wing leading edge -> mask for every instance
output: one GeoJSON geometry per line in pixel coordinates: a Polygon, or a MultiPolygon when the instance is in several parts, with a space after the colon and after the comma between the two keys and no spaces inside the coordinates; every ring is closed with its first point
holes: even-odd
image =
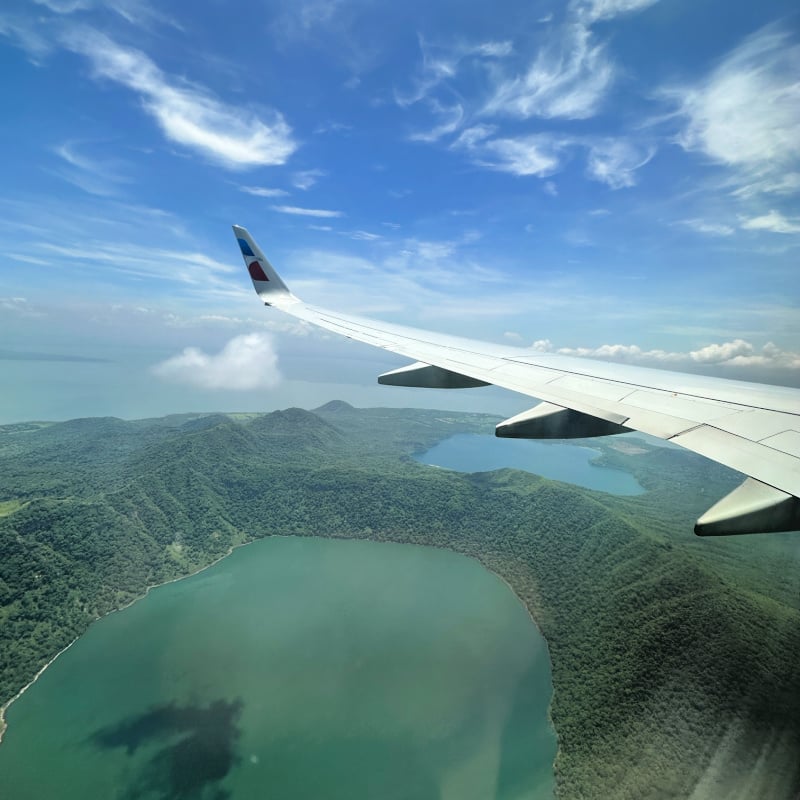
{"type": "Polygon", "coordinates": [[[716,504],[698,520],[694,531],[700,535],[713,535],[800,530],[800,390],[644,368],[505,347],[344,314],[308,305],[292,294],[244,227],[232,226],[256,291],[263,302],[321,328],[409,357],[414,363],[378,377],[380,384],[437,388],[462,388],[492,384],[541,400],[537,406],[496,426],[497,436],[521,438],[582,438],[638,430],[675,443],[748,475],[746,482],[716,504]]]}

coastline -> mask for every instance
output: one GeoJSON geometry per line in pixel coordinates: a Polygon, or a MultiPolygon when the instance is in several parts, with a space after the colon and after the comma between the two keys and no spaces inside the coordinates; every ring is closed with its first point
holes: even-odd
{"type": "MultiPolygon", "coordinates": [[[[110,615],[124,610],[129,607],[147,597],[152,590],[193,576],[213,566],[229,556],[237,549],[251,543],[257,539],[253,539],[231,546],[228,551],[211,562],[187,574],[170,579],[161,583],[149,585],[140,596],[135,597],[124,605],[113,609],[91,620],[87,629],[92,625],[110,615]]],[[[8,724],[5,717],[8,710],[42,675],[48,667],[52,665],[58,658],[78,641],[85,631],[74,639],[65,647],[57,653],[40,668],[30,682],[24,686],[0,708],[0,745],[2,745],[3,738],[8,728],[8,724]]]]}

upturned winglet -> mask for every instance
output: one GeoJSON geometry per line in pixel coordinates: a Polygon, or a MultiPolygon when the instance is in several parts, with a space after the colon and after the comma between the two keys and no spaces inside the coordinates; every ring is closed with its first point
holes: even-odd
{"type": "Polygon", "coordinates": [[[277,272],[252,238],[247,230],[241,226],[233,225],[232,228],[256,292],[266,305],[280,307],[298,302],[297,298],[291,293],[277,272]]]}

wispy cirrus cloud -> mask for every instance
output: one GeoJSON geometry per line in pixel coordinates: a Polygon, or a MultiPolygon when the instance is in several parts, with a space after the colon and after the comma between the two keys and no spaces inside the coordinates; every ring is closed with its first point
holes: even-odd
{"type": "Polygon", "coordinates": [[[131,179],[125,175],[119,159],[100,158],[86,153],[87,144],[73,141],[67,141],[54,148],[54,152],[64,164],[53,170],[58,176],[89,193],[103,197],[118,195],[120,184],[129,183],[131,179]]]}
{"type": "Polygon", "coordinates": [[[155,365],[152,369],[154,374],[166,380],[206,389],[236,391],[245,391],[274,388],[281,380],[277,357],[271,337],[261,333],[252,333],[235,337],[228,341],[219,353],[209,354],[195,347],[185,348],[181,353],[155,365]]]}
{"type": "Polygon", "coordinates": [[[679,224],[685,226],[698,233],[710,236],[723,237],[731,236],[735,233],[735,229],[730,225],[723,223],[710,221],[700,218],[689,218],[691,219],[680,220],[679,224]]]}
{"type": "Polygon", "coordinates": [[[116,13],[130,24],[144,26],[155,23],[166,24],[178,29],[182,28],[176,21],[144,0],[33,0],[38,5],[46,8],[51,12],[61,15],[69,15],[98,8],[108,8],[116,13]]]}
{"type": "MultiPolygon", "coordinates": [[[[542,133],[511,137],[497,137],[495,126],[477,125],[463,131],[452,147],[468,152],[477,164],[519,176],[533,176],[544,178],[555,174],[574,153],[584,151],[587,158],[586,173],[591,179],[604,183],[613,189],[627,188],[635,185],[637,181],[635,173],[652,159],[656,151],[652,144],[638,143],[624,137],[615,138],[611,137],[598,138],[542,133]]],[[[551,195],[556,187],[551,183],[543,188],[551,195]]]]}
{"type": "Polygon", "coordinates": [[[272,205],[272,210],[285,214],[300,216],[305,216],[321,218],[336,218],[343,217],[344,213],[338,210],[316,209],[293,206],[285,205],[272,205]]]}
{"type": "Polygon", "coordinates": [[[598,21],[611,19],[618,16],[644,10],[658,2],[658,0],[579,0],[572,4],[573,10],[580,19],[590,24],[598,21]]]}
{"type": "Polygon", "coordinates": [[[2,14],[0,18],[0,35],[6,38],[25,51],[31,61],[38,64],[53,50],[53,44],[50,38],[43,34],[42,26],[32,24],[30,19],[18,15],[2,14]]]}
{"type": "Polygon", "coordinates": [[[436,44],[419,35],[418,39],[422,58],[422,64],[411,88],[407,90],[395,90],[394,95],[395,102],[402,107],[410,106],[430,96],[434,90],[446,81],[454,79],[463,63],[472,59],[491,60],[501,59],[513,53],[513,44],[509,41],[487,41],[475,43],[460,42],[444,44],[436,44]]]}
{"type": "Polygon", "coordinates": [[[616,72],[603,44],[597,41],[588,25],[574,20],[549,31],[533,60],[522,73],[512,74],[510,69],[500,64],[515,51],[508,41],[489,41],[477,44],[433,45],[420,36],[420,47],[423,57],[420,73],[412,89],[405,92],[395,91],[395,100],[402,108],[430,98],[442,84],[454,82],[465,63],[476,58],[484,67],[489,77],[490,90],[477,112],[486,117],[503,116],[527,119],[535,117],[550,118],[583,119],[595,114],[616,72]]]}
{"type": "Polygon", "coordinates": [[[429,130],[412,132],[408,137],[411,141],[434,142],[458,130],[465,116],[464,107],[458,103],[450,106],[446,106],[431,98],[427,101],[430,108],[440,121],[429,130]]]}
{"type": "Polygon", "coordinates": [[[783,234],[795,234],[800,233],[800,217],[788,218],[777,211],[772,210],[765,214],[740,220],[740,227],[746,230],[766,231],[783,234]]]}
{"type": "MultiPolygon", "coordinates": [[[[370,239],[369,257],[353,254],[341,249],[303,249],[291,254],[286,263],[286,272],[291,275],[293,268],[304,277],[291,283],[292,290],[309,301],[364,314],[404,313],[403,320],[406,324],[414,322],[414,317],[459,316],[469,320],[475,306],[481,315],[487,312],[481,307],[488,286],[507,286],[508,275],[485,266],[472,253],[463,249],[474,242],[473,236],[465,235],[460,240],[452,239],[435,240],[406,237],[393,241],[389,238],[370,239]],[[413,299],[411,308],[406,306],[402,298],[413,299]],[[484,287],[478,292],[474,291],[476,286],[484,287]]],[[[493,308],[489,313],[501,315],[509,310],[508,296],[506,292],[504,310],[497,310],[493,301],[488,304],[493,308]]]]}
{"type": "Polygon", "coordinates": [[[296,172],[292,174],[291,179],[292,185],[296,188],[304,191],[314,186],[320,178],[327,175],[326,171],[319,169],[309,169],[296,172]]]}
{"type": "Polygon", "coordinates": [[[91,8],[93,4],[92,0],[33,0],[38,5],[43,6],[56,13],[63,14],[70,14],[80,10],[85,10],[91,8]]]}
{"type": "MultiPolygon", "coordinates": [[[[569,5],[565,22],[549,27],[541,37],[534,56],[523,69],[513,70],[508,58],[516,53],[511,41],[488,41],[476,44],[455,43],[436,45],[419,36],[422,64],[412,89],[404,92],[395,91],[395,100],[402,108],[429,98],[443,84],[452,85],[469,59],[478,59],[488,78],[489,90],[481,105],[473,110],[485,117],[503,116],[520,119],[538,118],[575,120],[591,118],[598,112],[617,75],[617,69],[605,43],[599,39],[592,28],[594,23],[647,8],[659,0],[577,0],[569,5]]],[[[552,13],[538,22],[551,22],[552,13]]]]}
{"type": "Polygon", "coordinates": [[[532,134],[532,135],[513,138],[497,138],[481,142],[478,152],[478,163],[519,176],[532,175],[545,178],[557,171],[561,162],[560,154],[564,149],[564,144],[554,137],[547,134],[532,134]]]}
{"type": "Polygon", "coordinates": [[[228,169],[239,170],[260,166],[284,164],[297,148],[291,129],[279,112],[275,111],[265,114],[224,103],[201,86],[169,77],[142,51],[121,46],[105,35],[91,28],[72,28],[63,35],[63,42],[67,48],[86,57],[91,63],[96,78],[113,81],[137,93],[145,112],[154,118],[164,135],[170,140],[187,148],[228,169]]]}
{"type": "Polygon", "coordinates": [[[678,142],[686,150],[700,152],[711,160],[730,169],[738,186],[737,194],[743,198],[765,193],[787,195],[800,190],[800,77],[800,45],[790,33],[774,24],[751,35],[727,55],[711,73],[697,84],[665,90],[664,95],[677,104],[679,117],[686,122],[678,136],[678,142]]]}
{"type": "Polygon", "coordinates": [[[40,242],[34,251],[44,263],[55,264],[85,273],[92,268],[99,270],[102,274],[119,273],[137,278],[156,278],[210,290],[220,287],[228,288],[231,279],[225,277],[237,271],[235,267],[216,260],[201,252],[141,246],[133,243],[91,240],[69,245],[40,242]]]}
{"type": "MultiPolygon", "coordinates": [[[[793,234],[800,234],[800,217],[788,217],[773,209],[766,213],[754,216],[738,215],[737,226],[740,230],[761,231],[788,235],[793,234]]],[[[727,223],[711,221],[701,218],[691,218],[678,221],[678,223],[704,235],[723,237],[732,236],[736,231],[736,227],[727,223]]]]}
{"type": "Polygon", "coordinates": [[[619,72],[606,43],[593,30],[594,23],[645,8],[658,0],[587,0],[570,4],[565,20],[542,31],[532,57],[516,51],[508,42],[487,42],[479,46],[456,45],[435,47],[420,38],[424,65],[412,92],[394,94],[398,105],[405,107],[424,100],[435,121],[430,127],[412,132],[409,139],[433,144],[451,137],[449,147],[468,153],[474,164],[520,176],[547,177],[561,170],[574,152],[584,151],[587,160],[586,175],[616,190],[636,185],[636,171],[648,163],[656,152],[651,136],[639,142],[634,135],[589,137],[573,123],[594,117],[601,111],[619,72]],[[520,134],[518,120],[560,120],[564,130],[520,134]],[[477,59],[471,70],[465,69],[468,58],[477,59]]]}
{"type": "Polygon", "coordinates": [[[238,186],[239,190],[247,194],[259,197],[270,198],[286,196],[290,193],[283,189],[277,188],[254,186],[238,186]]]}
{"type": "Polygon", "coordinates": [[[348,234],[351,239],[358,241],[377,241],[383,238],[381,235],[366,231],[361,230],[357,230],[352,232],[348,234]]]}
{"type": "Polygon", "coordinates": [[[598,41],[589,27],[576,21],[563,26],[545,42],[524,74],[498,79],[481,113],[490,116],[502,115],[521,119],[540,118],[585,119],[597,114],[617,72],[604,44],[598,41]]]}
{"type": "Polygon", "coordinates": [[[560,139],[550,134],[535,134],[513,137],[494,137],[498,127],[480,124],[467,129],[457,138],[452,147],[467,152],[476,164],[520,176],[531,176],[545,177],[557,171],[560,167],[562,154],[571,143],[569,139],[560,139]]]}
{"type": "Polygon", "coordinates": [[[636,182],[635,172],[649,162],[657,151],[653,145],[635,143],[625,138],[606,138],[588,143],[587,172],[590,178],[607,184],[610,188],[615,189],[634,186],[636,182]]]}

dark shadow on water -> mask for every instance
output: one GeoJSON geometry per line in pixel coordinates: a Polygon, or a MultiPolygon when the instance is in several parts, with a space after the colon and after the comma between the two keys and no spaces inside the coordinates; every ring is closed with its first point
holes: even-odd
{"type": "Polygon", "coordinates": [[[124,720],[118,724],[98,730],[90,738],[91,744],[100,749],[124,748],[131,756],[141,747],[158,748],[146,762],[132,785],[127,788],[123,796],[131,799],[148,797],[183,800],[224,800],[230,795],[218,785],[239,760],[234,749],[241,733],[237,724],[244,704],[238,699],[231,702],[219,700],[206,707],[170,704],[153,708],[142,714],[124,720]]]}
{"type": "MultiPolygon", "coordinates": [[[[132,757],[138,754],[128,786],[122,787],[119,796],[127,800],[228,800],[232,795],[221,783],[236,767],[249,771],[244,783],[259,790],[252,796],[341,800],[440,800],[449,775],[458,775],[486,747],[485,709],[475,709],[475,715],[461,720],[447,736],[432,738],[382,733],[376,730],[339,736],[335,732],[319,730],[304,735],[288,734],[276,730],[256,757],[244,758],[239,748],[242,701],[217,701],[207,706],[167,704],[94,732],[88,743],[102,751],[121,749],[132,757]]],[[[531,771],[531,752],[518,744],[519,730],[537,715],[529,700],[531,672],[520,677],[503,734],[499,775],[475,776],[481,782],[486,781],[485,800],[529,795],[543,777],[531,771]]]]}

